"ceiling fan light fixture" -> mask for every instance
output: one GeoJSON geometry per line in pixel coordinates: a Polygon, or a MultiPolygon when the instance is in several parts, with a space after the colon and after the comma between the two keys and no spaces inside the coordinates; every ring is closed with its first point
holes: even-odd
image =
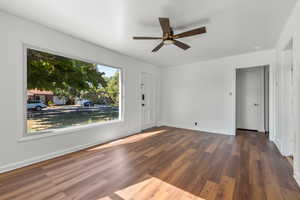
{"type": "Polygon", "coordinates": [[[176,39],[178,39],[193,36],[206,33],[206,27],[197,28],[192,30],[187,31],[177,34],[174,35],[174,33],[172,27],[170,26],[170,22],[169,18],[159,18],[159,22],[161,27],[162,33],[162,37],[133,37],[134,40],[160,40],[160,42],[152,51],[152,52],[156,52],[161,49],[164,45],[171,45],[173,44],[178,47],[184,50],[186,50],[190,48],[190,46],[176,39]]]}
{"type": "Polygon", "coordinates": [[[167,39],[162,42],[166,45],[169,45],[174,44],[174,40],[168,39],[167,39]]]}

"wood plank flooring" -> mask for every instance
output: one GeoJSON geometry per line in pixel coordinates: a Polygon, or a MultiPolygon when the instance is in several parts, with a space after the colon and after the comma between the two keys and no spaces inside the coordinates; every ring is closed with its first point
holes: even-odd
{"type": "Polygon", "coordinates": [[[293,178],[292,167],[285,158],[281,156],[274,144],[268,140],[263,134],[244,131],[239,131],[236,136],[227,136],[167,127],[162,127],[149,130],[140,134],[64,156],[0,175],[0,200],[69,200],[73,199],[94,200],[146,200],[150,199],[159,200],[247,200],[300,200],[300,190],[293,178]]]}

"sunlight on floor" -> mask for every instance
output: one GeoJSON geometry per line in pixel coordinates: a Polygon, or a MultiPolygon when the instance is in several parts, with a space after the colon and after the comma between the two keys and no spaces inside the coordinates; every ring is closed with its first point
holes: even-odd
{"type": "Polygon", "coordinates": [[[162,133],[166,132],[168,130],[163,129],[162,130],[154,131],[147,132],[139,134],[122,139],[117,140],[100,146],[87,150],[88,151],[94,151],[107,148],[110,147],[112,147],[124,144],[128,144],[140,141],[146,138],[162,133]]]}
{"type": "Polygon", "coordinates": [[[123,189],[116,192],[112,195],[103,198],[97,199],[100,200],[111,200],[116,199],[112,197],[118,197],[118,199],[129,200],[147,200],[151,199],[156,200],[173,200],[177,199],[188,200],[206,200],[183,190],[172,185],[157,178],[148,176],[150,177],[149,178],[143,181],[123,189]]]}

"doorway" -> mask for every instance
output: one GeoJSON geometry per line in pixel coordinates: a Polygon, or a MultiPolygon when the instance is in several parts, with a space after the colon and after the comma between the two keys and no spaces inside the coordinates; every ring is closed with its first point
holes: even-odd
{"type": "Polygon", "coordinates": [[[236,70],[236,129],[248,130],[252,131],[268,133],[269,131],[269,66],[260,66],[258,67],[244,68],[236,70]]]}
{"type": "Polygon", "coordinates": [[[142,72],[141,77],[141,114],[142,112],[141,121],[141,126],[142,130],[144,130],[150,128],[154,126],[154,91],[154,87],[153,85],[154,83],[152,74],[148,73],[142,72]]]}

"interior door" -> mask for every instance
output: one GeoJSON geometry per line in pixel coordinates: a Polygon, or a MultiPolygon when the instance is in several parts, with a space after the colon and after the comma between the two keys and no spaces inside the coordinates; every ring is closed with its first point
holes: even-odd
{"type": "Polygon", "coordinates": [[[141,118],[142,124],[142,126],[141,124],[143,130],[154,126],[153,107],[153,78],[151,74],[149,73],[142,73],[141,78],[141,98],[142,114],[141,118]]]}
{"type": "Polygon", "coordinates": [[[244,69],[237,72],[237,83],[236,81],[237,87],[237,128],[243,129],[256,130],[261,130],[261,120],[262,120],[260,107],[261,101],[261,92],[262,88],[261,73],[262,73],[260,68],[253,68],[249,69],[244,69]]]}

